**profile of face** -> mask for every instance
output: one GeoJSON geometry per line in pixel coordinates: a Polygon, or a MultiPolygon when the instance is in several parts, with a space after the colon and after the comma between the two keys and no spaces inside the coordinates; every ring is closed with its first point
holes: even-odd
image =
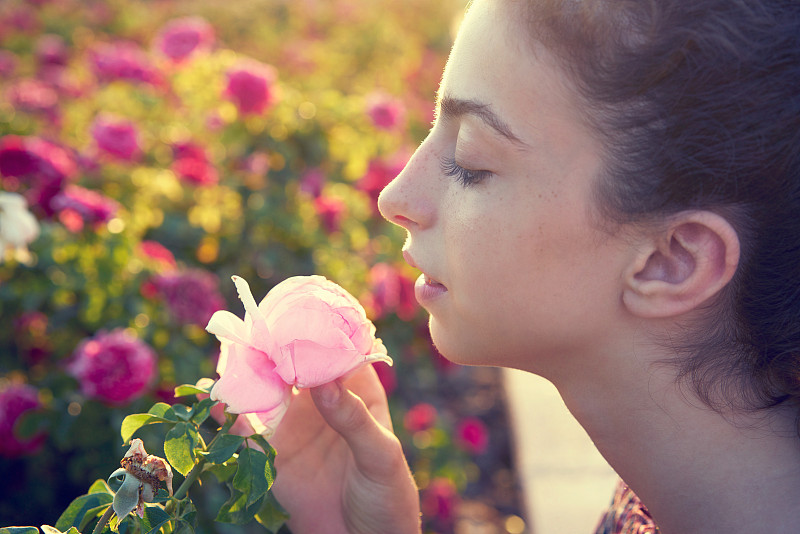
{"type": "Polygon", "coordinates": [[[408,231],[404,254],[407,261],[423,273],[417,283],[417,298],[430,315],[431,334],[438,349],[451,361],[475,365],[497,365],[521,368],[548,375],[578,364],[587,368],[586,355],[614,342],[608,336],[620,314],[621,273],[630,260],[626,241],[600,230],[593,209],[593,185],[601,165],[600,144],[582,118],[582,113],[566,78],[546,50],[533,48],[506,1],[475,0],[464,19],[443,76],[434,126],[400,175],[382,192],[378,205],[384,217],[408,231]]]}

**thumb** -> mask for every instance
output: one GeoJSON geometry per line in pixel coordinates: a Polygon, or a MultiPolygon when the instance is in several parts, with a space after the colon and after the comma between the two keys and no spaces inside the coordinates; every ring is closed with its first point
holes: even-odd
{"type": "Polygon", "coordinates": [[[332,382],[311,389],[311,395],[320,413],[331,428],[341,435],[351,450],[357,467],[364,475],[377,481],[397,475],[398,469],[408,471],[400,442],[394,434],[375,419],[368,409],[363,400],[344,387],[340,380],[332,382]]]}

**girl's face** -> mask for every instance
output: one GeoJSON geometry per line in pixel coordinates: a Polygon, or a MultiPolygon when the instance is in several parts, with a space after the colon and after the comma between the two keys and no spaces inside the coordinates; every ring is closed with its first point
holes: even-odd
{"type": "Polygon", "coordinates": [[[417,283],[417,298],[430,315],[431,335],[444,356],[459,363],[518,367],[547,374],[575,359],[569,357],[610,344],[614,321],[622,312],[620,301],[622,272],[629,256],[625,242],[600,230],[592,216],[592,186],[601,164],[599,144],[584,124],[568,83],[544,50],[535,54],[505,2],[476,0],[466,16],[446,67],[438,99],[438,116],[433,128],[401,174],[383,191],[378,204],[384,217],[408,230],[405,258],[423,273],[417,283]]]}

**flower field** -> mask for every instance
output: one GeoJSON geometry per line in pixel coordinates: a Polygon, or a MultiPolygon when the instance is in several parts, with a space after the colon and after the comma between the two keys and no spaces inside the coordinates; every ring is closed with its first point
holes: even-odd
{"type": "MultiPolygon", "coordinates": [[[[377,193],[398,173],[429,128],[437,86],[464,2],[415,0],[47,0],[4,0],[0,16],[0,441],[0,526],[53,524],[73,499],[117,468],[127,445],[120,441],[120,426],[126,415],[146,411],[154,402],[179,403],[172,391],[178,385],[216,376],[219,341],[204,329],[215,311],[240,308],[231,275],[242,276],[259,296],[290,276],[320,274],[341,285],[361,301],[395,364],[375,363],[390,399],[395,426],[420,487],[426,532],[517,532],[520,501],[511,463],[502,392],[496,370],[454,367],[435,353],[427,333],[426,317],[413,298],[414,271],[399,256],[405,232],[385,222],[376,211],[377,193]]],[[[196,497],[200,532],[229,532],[202,510],[229,497],[208,483],[196,497]]],[[[154,455],[163,456],[164,433],[156,424],[136,433],[154,455]]],[[[251,532],[265,532],[253,522],[251,532]]]]}

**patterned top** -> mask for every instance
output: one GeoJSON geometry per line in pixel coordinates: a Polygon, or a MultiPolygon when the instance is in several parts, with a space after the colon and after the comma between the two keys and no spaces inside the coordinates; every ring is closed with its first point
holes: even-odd
{"type": "Polygon", "coordinates": [[[596,530],[595,534],[656,534],[660,533],[649,512],[630,488],[624,482],[620,481],[610,507],[601,519],[596,530]]]}

